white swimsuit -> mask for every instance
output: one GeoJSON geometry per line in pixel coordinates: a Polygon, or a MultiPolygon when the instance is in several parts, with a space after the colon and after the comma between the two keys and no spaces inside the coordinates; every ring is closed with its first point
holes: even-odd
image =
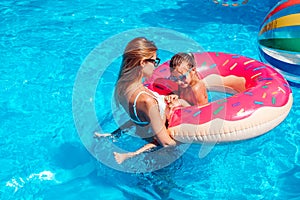
{"type": "Polygon", "coordinates": [[[152,94],[149,93],[145,91],[142,91],[138,93],[134,101],[133,108],[134,113],[136,120],[135,120],[131,118],[131,120],[135,123],[139,125],[147,125],[150,123],[146,121],[141,121],[138,116],[137,114],[136,105],[137,100],[140,95],[144,93],[145,94],[147,94],[155,99],[156,99],[157,103],[158,103],[160,115],[163,120],[165,117],[165,113],[166,105],[164,97],[166,96],[162,95],[161,95],[156,92],[152,92],[152,94]]]}

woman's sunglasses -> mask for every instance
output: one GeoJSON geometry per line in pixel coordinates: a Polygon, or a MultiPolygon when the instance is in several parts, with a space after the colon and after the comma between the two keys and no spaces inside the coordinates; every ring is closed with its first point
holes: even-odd
{"type": "Polygon", "coordinates": [[[157,59],[145,59],[145,61],[153,63],[153,64],[156,68],[158,66],[160,62],[160,58],[155,58],[157,59]]]}
{"type": "Polygon", "coordinates": [[[186,80],[187,76],[191,71],[193,68],[190,68],[187,72],[177,77],[175,76],[171,76],[170,75],[169,80],[176,82],[180,81],[184,82],[186,80]]]}

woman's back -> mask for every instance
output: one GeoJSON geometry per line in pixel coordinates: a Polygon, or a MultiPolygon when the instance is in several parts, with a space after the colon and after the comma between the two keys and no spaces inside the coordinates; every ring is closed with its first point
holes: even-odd
{"type": "MultiPolygon", "coordinates": [[[[136,89],[135,91],[127,93],[128,103],[128,112],[132,121],[138,125],[143,126],[147,125],[150,123],[149,114],[150,109],[155,108],[152,106],[158,106],[159,111],[160,115],[160,119],[164,120],[165,122],[166,116],[165,112],[166,106],[166,102],[165,104],[164,96],[146,89],[147,90],[140,89],[136,89]]],[[[126,106],[125,104],[124,107],[126,106]]]]}

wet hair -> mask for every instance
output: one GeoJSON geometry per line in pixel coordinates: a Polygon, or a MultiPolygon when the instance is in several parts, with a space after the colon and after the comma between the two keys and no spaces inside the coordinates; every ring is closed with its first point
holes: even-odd
{"type": "Polygon", "coordinates": [[[120,98],[124,97],[124,92],[129,85],[133,82],[138,79],[142,76],[142,68],[140,65],[141,61],[148,59],[155,53],[156,53],[157,49],[156,45],[151,41],[144,37],[137,37],[130,41],[127,45],[124,51],[122,61],[116,86],[115,90],[114,97],[118,105],[120,101],[120,98]]]}
{"type": "Polygon", "coordinates": [[[185,53],[181,52],[176,54],[171,58],[170,63],[170,67],[171,71],[175,70],[181,63],[185,61],[185,63],[186,61],[189,68],[196,67],[196,63],[194,57],[192,53],[185,53]]]}

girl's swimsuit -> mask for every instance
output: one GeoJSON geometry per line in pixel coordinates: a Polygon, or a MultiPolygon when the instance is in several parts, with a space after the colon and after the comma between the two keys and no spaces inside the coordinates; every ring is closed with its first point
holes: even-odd
{"type": "Polygon", "coordinates": [[[137,100],[142,93],[146,94],[152,97],[157,101],[159,108],[160,115],[163,120],[165,116],[165,112],[166,104],[164,98],[166,96],[162,95],[161,95],[156,92],[152,92],[152,94],[149,93],[145,91],[142,91],[138,93],[134,101],[133,108],[134,114],[136,119],[131,119],[133,122],[139,125],[147,125],[151,122],[143,121],[141,121],[138,116],[136,108],[136,104],[137,100]]]}

